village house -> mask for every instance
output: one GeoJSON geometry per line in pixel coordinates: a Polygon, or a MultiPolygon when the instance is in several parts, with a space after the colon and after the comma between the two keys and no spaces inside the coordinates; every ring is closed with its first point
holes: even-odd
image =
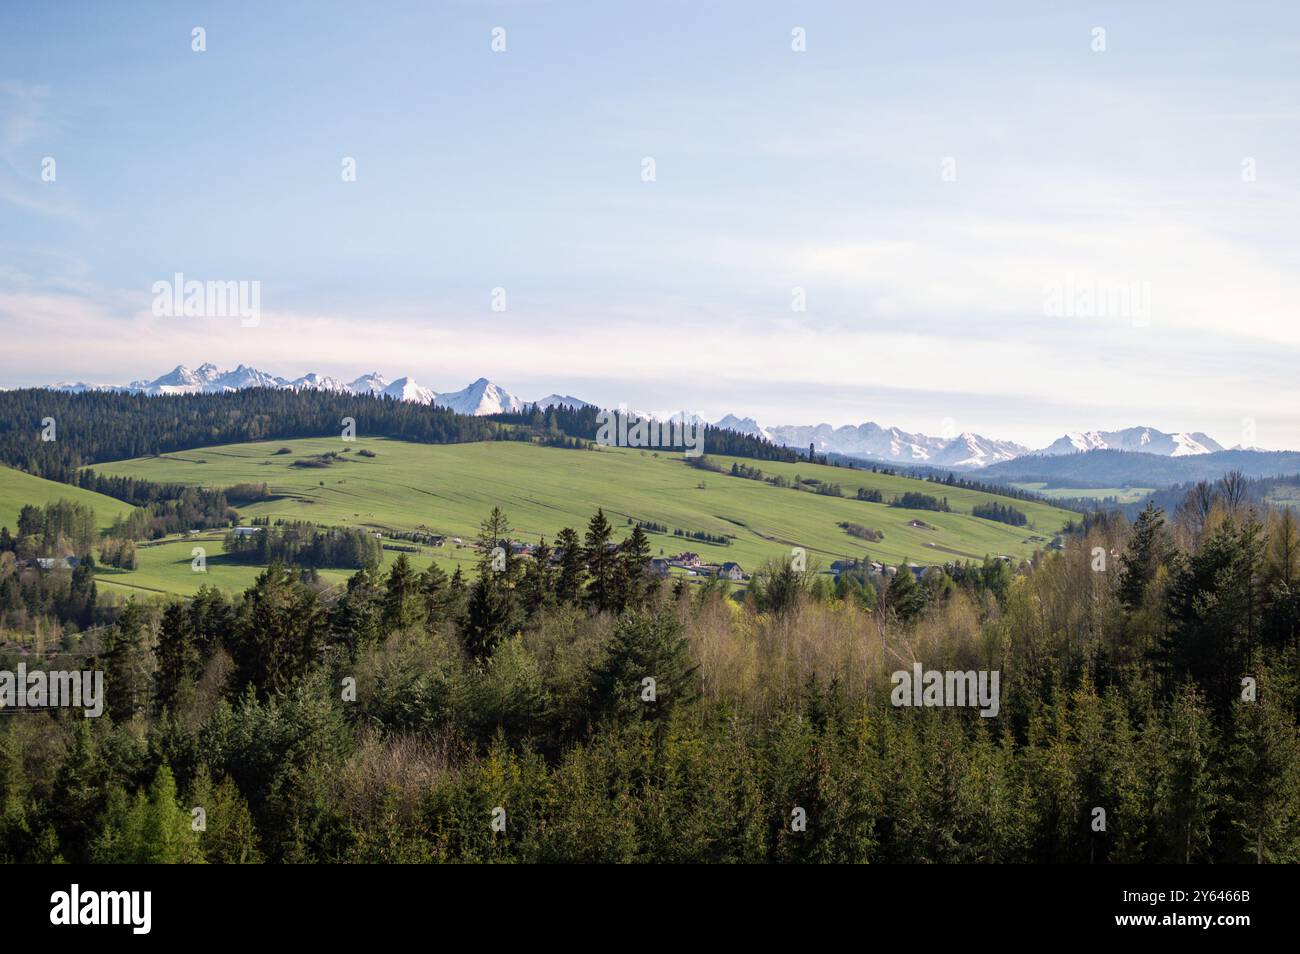
{"type": "Polygon", "coordinates": [[[699,568],[705,565],[698,553],[690,552],[684,552],[672,558],[668,561],[673,565],[686,568],[699,568]]]}
{"type": "Polygon", "coordinates": [[[746,578],[741,565],[735,562],[724,562],[718,569],[718,575],[724,578],[738,583],[746,578]]]}
{"type": "Polygon", "coordinates": [[[44,570],[63,569],[75,569],[79,564],[79,558],[72,556],[67,557],[51,558],[37,558],[29,565],[34,565],[44,570]]]}
{"type": "Polygon", "coordinates": [[[232,532],[237,537],[248,537],[260,532],[264,528],[258,527],[235,527],[232,532]]]}

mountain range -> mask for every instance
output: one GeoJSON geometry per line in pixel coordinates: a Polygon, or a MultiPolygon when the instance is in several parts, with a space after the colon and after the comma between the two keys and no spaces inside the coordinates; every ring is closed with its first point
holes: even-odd
{"type": "Polygon", "coordinates": [[[369,394],[444,407],[464,415],[485,415],[522,410],[527,405],[536,404],[544,408],[561,404],[577,407],[588,406],[586,402],[571,396],[552,394],[533,401],[525,401],[485,378],[480,378],[459,391],[438,392],[405,375],[390,381],[378,372],[370,372],[350,381],[312,372],[294,379],[288,379],[242,364],[225,372],[209,362],[194,369],[181,365],[154,379],[140,379],[123,386],[98,386],[80,382],[54,384],[53,389],[66,391],[109,390],[152,395],[214,393],[258,387],[304,390],[326,390],[344,393],[369,394]]]}
{"type": "MultiPolygon", "coordinates": [[[[1165,457],[1184,457],[1217,453],[1225,449],[1203,432],[1164,432],[1148,427],[1134,427],[1116,431],[1069,432],[1038,451],[1015,442],[991,438],[967,431],[948,438],[909,432],[868,422],[858,425],[761,425],[753,418],[727,414],[712,426],[768,439],[777,444],[874,461],[960,470],[974,470],[1029,456],[1054,457],[1103,450],[1134,452],[1165,457]]],[[[220,392],[255,387],[319,390],[375,395],[444,407],[467,416],[519,411],[528,405],[594,407],[592,403],[567,394],[552,393],[535,400],[524,400],[484,377],[458,391],[438,392],[406,376],[390,380],[373,371],[349,381],[313,372],[291,380],[242,364],[229,371],[207,362],[192,370],[182,364],[154,380],[141,379],[121,387],[63,383],[51,386],[64,391],[109,390],[157,395],[220,392]]],[[[683,412],[673,416],[673,420],[703,421],[699,416],[683,412]]]]}

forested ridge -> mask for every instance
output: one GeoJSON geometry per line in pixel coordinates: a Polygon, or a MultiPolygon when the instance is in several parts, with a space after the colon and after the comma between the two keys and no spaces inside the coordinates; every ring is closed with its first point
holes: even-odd
{"type": "Polygon", "coordinates": [[[1113,517],[1093,520],[1060,551],[1015,570],[999,560],[886,579],[830,578],[785,562],[762,567],[740,603],[720,580],[696,586],[651,575],[648,543],[639,526],[619,545],[603,513],[525,559],[492,550],[508,537],[509,518],[495,510],[482,524],[480,570],[472,580],[398,561],[385,573],[364,568],[339,589],[324,588],[310,572],[273,564],[235,601],[208,588],[186,603],[129,602],[112,626],[68,640],[46,653],[51,666],[103,665],[109,701],[104,717],[26,712],[0,720],[0,852],[7,861],[457,861],[1292,862],[1300,860],[1300,750],[1297,743],[1300,601],[1300,533],[1291,512],[1257,513],[1220,486],[1205,507],[1191,500],[1170,518],[1151,508],[1132,525],[1113,517]],[[967,708],[897,708],[890,703],[890,673],[919,664],[935,670],[998,670],[1002,701],[996,719],[967,708]],[[193,808],[204,808],[205,831],[192,826],[193,808]]]}
{"type": "MultiPolygon", "coordinates": [[[[345,417],[353,420],[358,435],[434,444],[495,440],[528,440],[576,447],[597,437],[596,409],[555,408],[489,417],[462,416],[444,408],[374,396],[361,396],[328,391],[255,388],[216,394],[146,396],[116,392],[67,392],[45,389],[0,390],[0,462],[41,477],[85,486],[136,503],[159,499],[159,493],[142,482],[80,476],[78,471],[87,465],[220,444],[326,436],[343,432],[345,417]],[[42,439],[51,419],[53,439],[42,439]]],[[[703,440],[711,452],[766,459],[795,460],[796,453],[750,436],[708,427],[703,440]]]]}

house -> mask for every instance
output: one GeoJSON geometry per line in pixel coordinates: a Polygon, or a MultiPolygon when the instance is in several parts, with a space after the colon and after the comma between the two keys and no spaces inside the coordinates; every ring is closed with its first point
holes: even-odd
{"type": "Polygon", "coordinates": [[[729,580],[737,582],[743,581],[745,577],[743,570],[739,564],[734,562],[725,562],[719,568],[718,575],[729,580]]]}
{"type": "Polygon", "coordinates": [[[660,577],[665,577],[669,576],[670,568],[670,562],[664,558],[652,558],[649,565],[651,572],[660,577]]]}
{"type": "Polygon", "coordinates": [[[43,570],[64,569],[75,569],[79,564],[79,558],[70,556],[63,558],[38,558],[33,562],[43,570]]]}
{"type": "Polygon", "coordinates": [[[690,552],[683,552],[669,561],[675,565],[688,568],[698,568],[704,565],[702,560],[698,553],[690,552]]]}
{"type": "Polygon", "coordinates": [[[236,537],[246,537],[254,535],[264,529],[260,527],[236,527],[232,531],[236,537]]]}

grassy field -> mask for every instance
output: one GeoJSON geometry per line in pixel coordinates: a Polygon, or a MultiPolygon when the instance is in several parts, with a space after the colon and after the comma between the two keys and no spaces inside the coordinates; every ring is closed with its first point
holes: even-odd
{"type": "MultiPolygon", "coordinates": [[[[346,444],[335,438],[230,445],[98,465],[98,472],[212,487],[266,481],[275,498],[240,508],[245,518],[270,517],[385,530],[426,529],[469,540],[494,504],[505,511],[519,540],[552,539],[566,525],[581,531],[596,507],[603,507],[620,537],[629,532],[628,518],[668,525],[669,533],[650,533],[653,555],[695,550],[707,561],[736,560],[748,571],[798,545],[824,564],[848,555],[894,562],[940,563],[953,558],[981,559],[987,553],[1026,556],[1049,540],[1073,514],[1046,504],[1023,502],[902,478],[826,466],[745,461],[771,475],[814,477],[843,486],[845,499],[773,487],[767,483],[689,468],[678,455],[618,448],[576,452],[507,441],[435,446],[365,438],[346,444]],[[859,486],[881,490],[887,500],[910,489],[949,498],[953,513],[905,510],[851,499],[859,486]],[[972,505],[992,500],[1012,504],[1029,515],[1031,526],[1016,528],[968,515],[972,505]],[[672,535],[673,528],[734,537],[730,546],[712,545],[672,535]],[[838,526],[845,521],[882,531],[885,539],[875,544],[851,536],[838,526]],[[338,462],[325,467],[294,466],[327,452],[339,452],[338,462]],[[910,526],[917,519],[929,527],[910,526]]],[[[141,569],[112,579],[117,583],[190,593],[202,583],[190,569],[190,541],[180,540],[141,554],[141,569]]],[[[252,567],[224,565],[209,553],[210,581],[238,588],[256,572],[252,567]]],[[[456,555],[469,560],[473,551],[448,547],[420,554],[419,566],[436,557],[450,567],[456,555]]],[[[713,458],[728,470],[733,459],[713,458]]]]}
{"type": "Polygon", "coordinates": [[[14,533],[16,529],[18,515],[23,505],[29,504],[41,506],[62,499],[90,507],[94,510],[97,524],[101,529],[110,526],[117,516],[128,514],[132,509],[130,505],[109,497],[69,485],[36,477],[7,467],[0,466],[0,526],[6,526],[14,533]]]}
{"type": "Polygon", "coordinates": [[[1135,503],[1142,500],[1153,492],[1155,488],[1116,487],[1112,488],[1076,488],[1068,487],[1048,488],[1043,482],[1023,482],[1011,484],[1011,486],[1036,493],[1050,499],[1084,498],[1102,500],[1113,497],[1121,504],[1135,503]]]}
{"type": "MultiPolygon", "coordinates": [[[[205,531],[194,537],[171,537],[137,546],[138,569],[130,571],[101,566],[96,568],[96,582],[108,592],[143,595],[172,593],[189,596],[205,585],[213,585],[232,594],[237,594],[251,585],[264,567],[226,559],[222,545],[223,531],[205,531]],[[204,549],[205,571],[194,570],[193,553],[195,547],[204,549]]],[[[450,545],[441,548],[421,547],[417,553],[406,553],[416,570],[422,570],[435,560],[450,574],[461,564],[466,575],[472,575],[477,554],[471,547],[458,548],[450,545]]],[[[344,583],[354,571],[343,569],[323,569],[318,572],[322,579],[335,584],[344,583]]],[[[398,551],[384,549],[383,564],[387,567],[398,555],[398,551]]]]}

